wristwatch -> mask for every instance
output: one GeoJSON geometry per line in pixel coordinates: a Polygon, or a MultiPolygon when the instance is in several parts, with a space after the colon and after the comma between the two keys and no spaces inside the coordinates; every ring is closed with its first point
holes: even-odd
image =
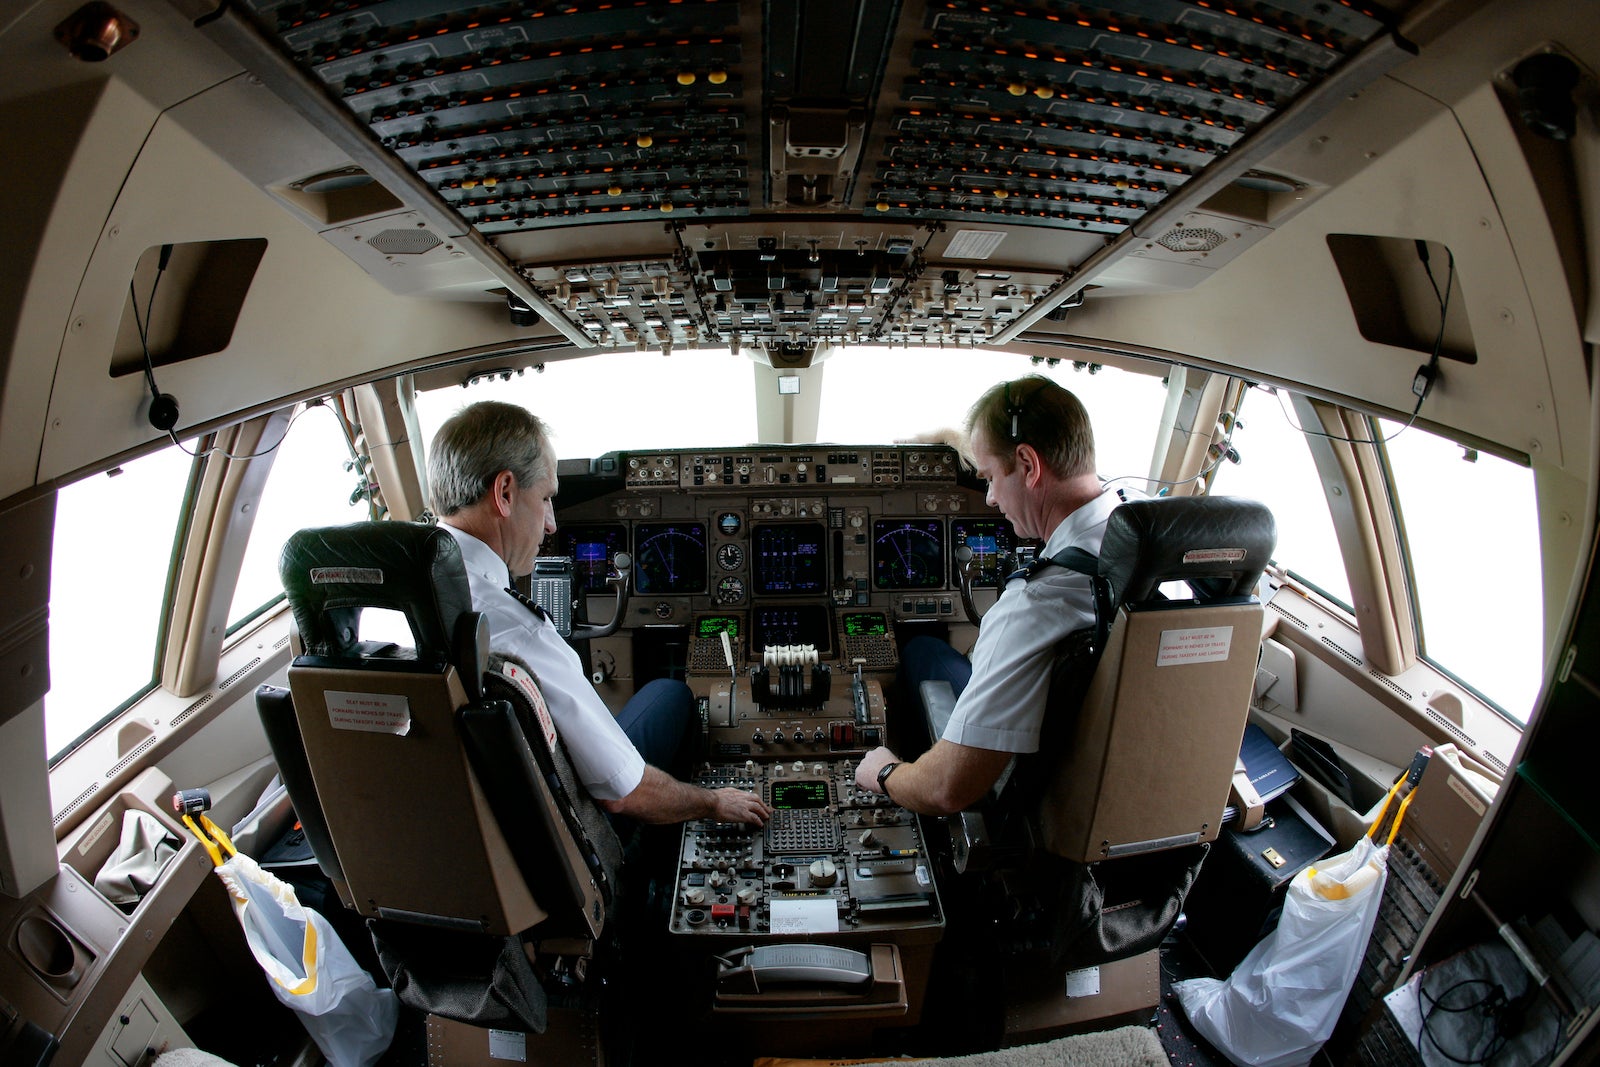
{"type": "Polygon", "coordinates": [[[876,779],[879,790],[887,797],[889,795],[887,787],[887,780],[892,771],[901,765],[899,762],[889,762],[882,767],[879,771],[876,779]]]}

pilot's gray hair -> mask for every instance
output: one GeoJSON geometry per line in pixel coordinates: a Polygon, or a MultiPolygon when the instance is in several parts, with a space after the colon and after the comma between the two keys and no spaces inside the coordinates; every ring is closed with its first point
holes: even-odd
{"type": "Polygon", "coordinates": [[[997,453],[1008,474],[1014,467],[1014,447],[1024,442],[1032,446],[1056,476],[1066,478],[1097,472],[1093,431],[1086,408],[1072,392],[1040,374],[997,384],[984,393],[968,412],[966,427],[970,436],[981,429],[988,445],[997,453]]]}
{"type": "Polygon", "coordinates": [[[433,509],[438,516],[450,516],[484,498],[500,471],[510,470],[521,488],[547,478],[552,472],[547,425],[521,406],[495,401],[481,401],[465,407],[445,421],[434,436],[428,459],[429,490],[433,509]]]}

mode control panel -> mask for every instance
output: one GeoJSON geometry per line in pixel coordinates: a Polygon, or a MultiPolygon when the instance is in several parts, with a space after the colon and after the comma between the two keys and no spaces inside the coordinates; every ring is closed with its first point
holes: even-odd
{"type": "Polygon", "coordinates": [[[765,829],[700,820],[684,826],[670,930],[675,934],[694,937],[720,935],[749,942],[819,938],[863,932],[877,934],[942,927],[942,914],[918,818],[880,794],[855,789],[853,760],[800,760],[705,765],[694,780],[705,788],[733,787],[759,793],[775,810],[765,829]]]}
{"type": "Polygon", "coordinates": [[[805,450],[764,451],[760,450],[694,451],[609,454],[598,463],[601,470],[622,470],[628,490],[677,486],[684,489],[786,490],[825,485],[856,485],[893,488],[906,484],[929,485],[956,484],[960,461],[954,448],[941,445],[844,450],[821,447],[805,450]]]}

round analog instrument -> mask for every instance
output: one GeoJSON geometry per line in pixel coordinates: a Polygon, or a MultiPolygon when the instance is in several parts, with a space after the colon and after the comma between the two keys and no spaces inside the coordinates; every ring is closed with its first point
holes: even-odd
{"type": "Polygon", "coordinates": [[[742,518],[737,512],[723,512],[718,515],[716,521],[718,532],[724,536],[731,537],[737,535],[742,528],[742,518]]]}
{"type": "Polygon", "coordinates": [[[732,571],[740,569],[743,565],[745,560],[745,554],[742,545],[735,543],[725,543],[716,550],[716,561],[723,570],[732,571]]]}
{"type": "Polygon", "coordinates": [[[746,591],[746,586],[744,581],[741,577],[730,575],[721,578],[717,584],[715,597],[718,603],[725,604],[735,604],[743,601],[746,591]]]}

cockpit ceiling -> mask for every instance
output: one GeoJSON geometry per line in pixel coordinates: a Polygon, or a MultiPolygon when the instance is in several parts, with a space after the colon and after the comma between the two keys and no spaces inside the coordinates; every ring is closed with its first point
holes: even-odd
{"type": "Polygon", "coordinates": [[[886,0],[817,0],[541,3],[434,0],[249,0],[264,29],[386,147],[484,237],[619,218],[733,220],[777,210],[967,223],[975,219],[1110,235],[1123,231],[1386,30],[1386,15],[1370,5],[1334,0],[1199,2],[1124,0],[1102,4],[893,3],[886,0]]]}
{"type": "MultiPolygon", "coordinates": [[[[261,36],[290,59],[311,95],[324,94],[328,116],[409,187],[501,264],[513,299],[550,318],[578,346],[742,344],[803,364],[816,344],[929,342],[981,345],[1070,298],[1090,277],[1067,284],[1077,269],[1157,210],[1186,211],[1216,178],[1238,178],[1251,153],[1230,154],[1365,52],[1391,43],[1392,14],[1355,0],[1120,0],[1099,4],[863,0],[471,2],[464,0],[247,0],[261,36]],[[643,221],[658,236],[645,244],[604,239],[643,221]]],[[[1171,252],[1186,256],[1261,229],[1217,235],[1191,217],[1171,252]]],[[[364,175],[324,175],[330,190],[364,175]]]]}

